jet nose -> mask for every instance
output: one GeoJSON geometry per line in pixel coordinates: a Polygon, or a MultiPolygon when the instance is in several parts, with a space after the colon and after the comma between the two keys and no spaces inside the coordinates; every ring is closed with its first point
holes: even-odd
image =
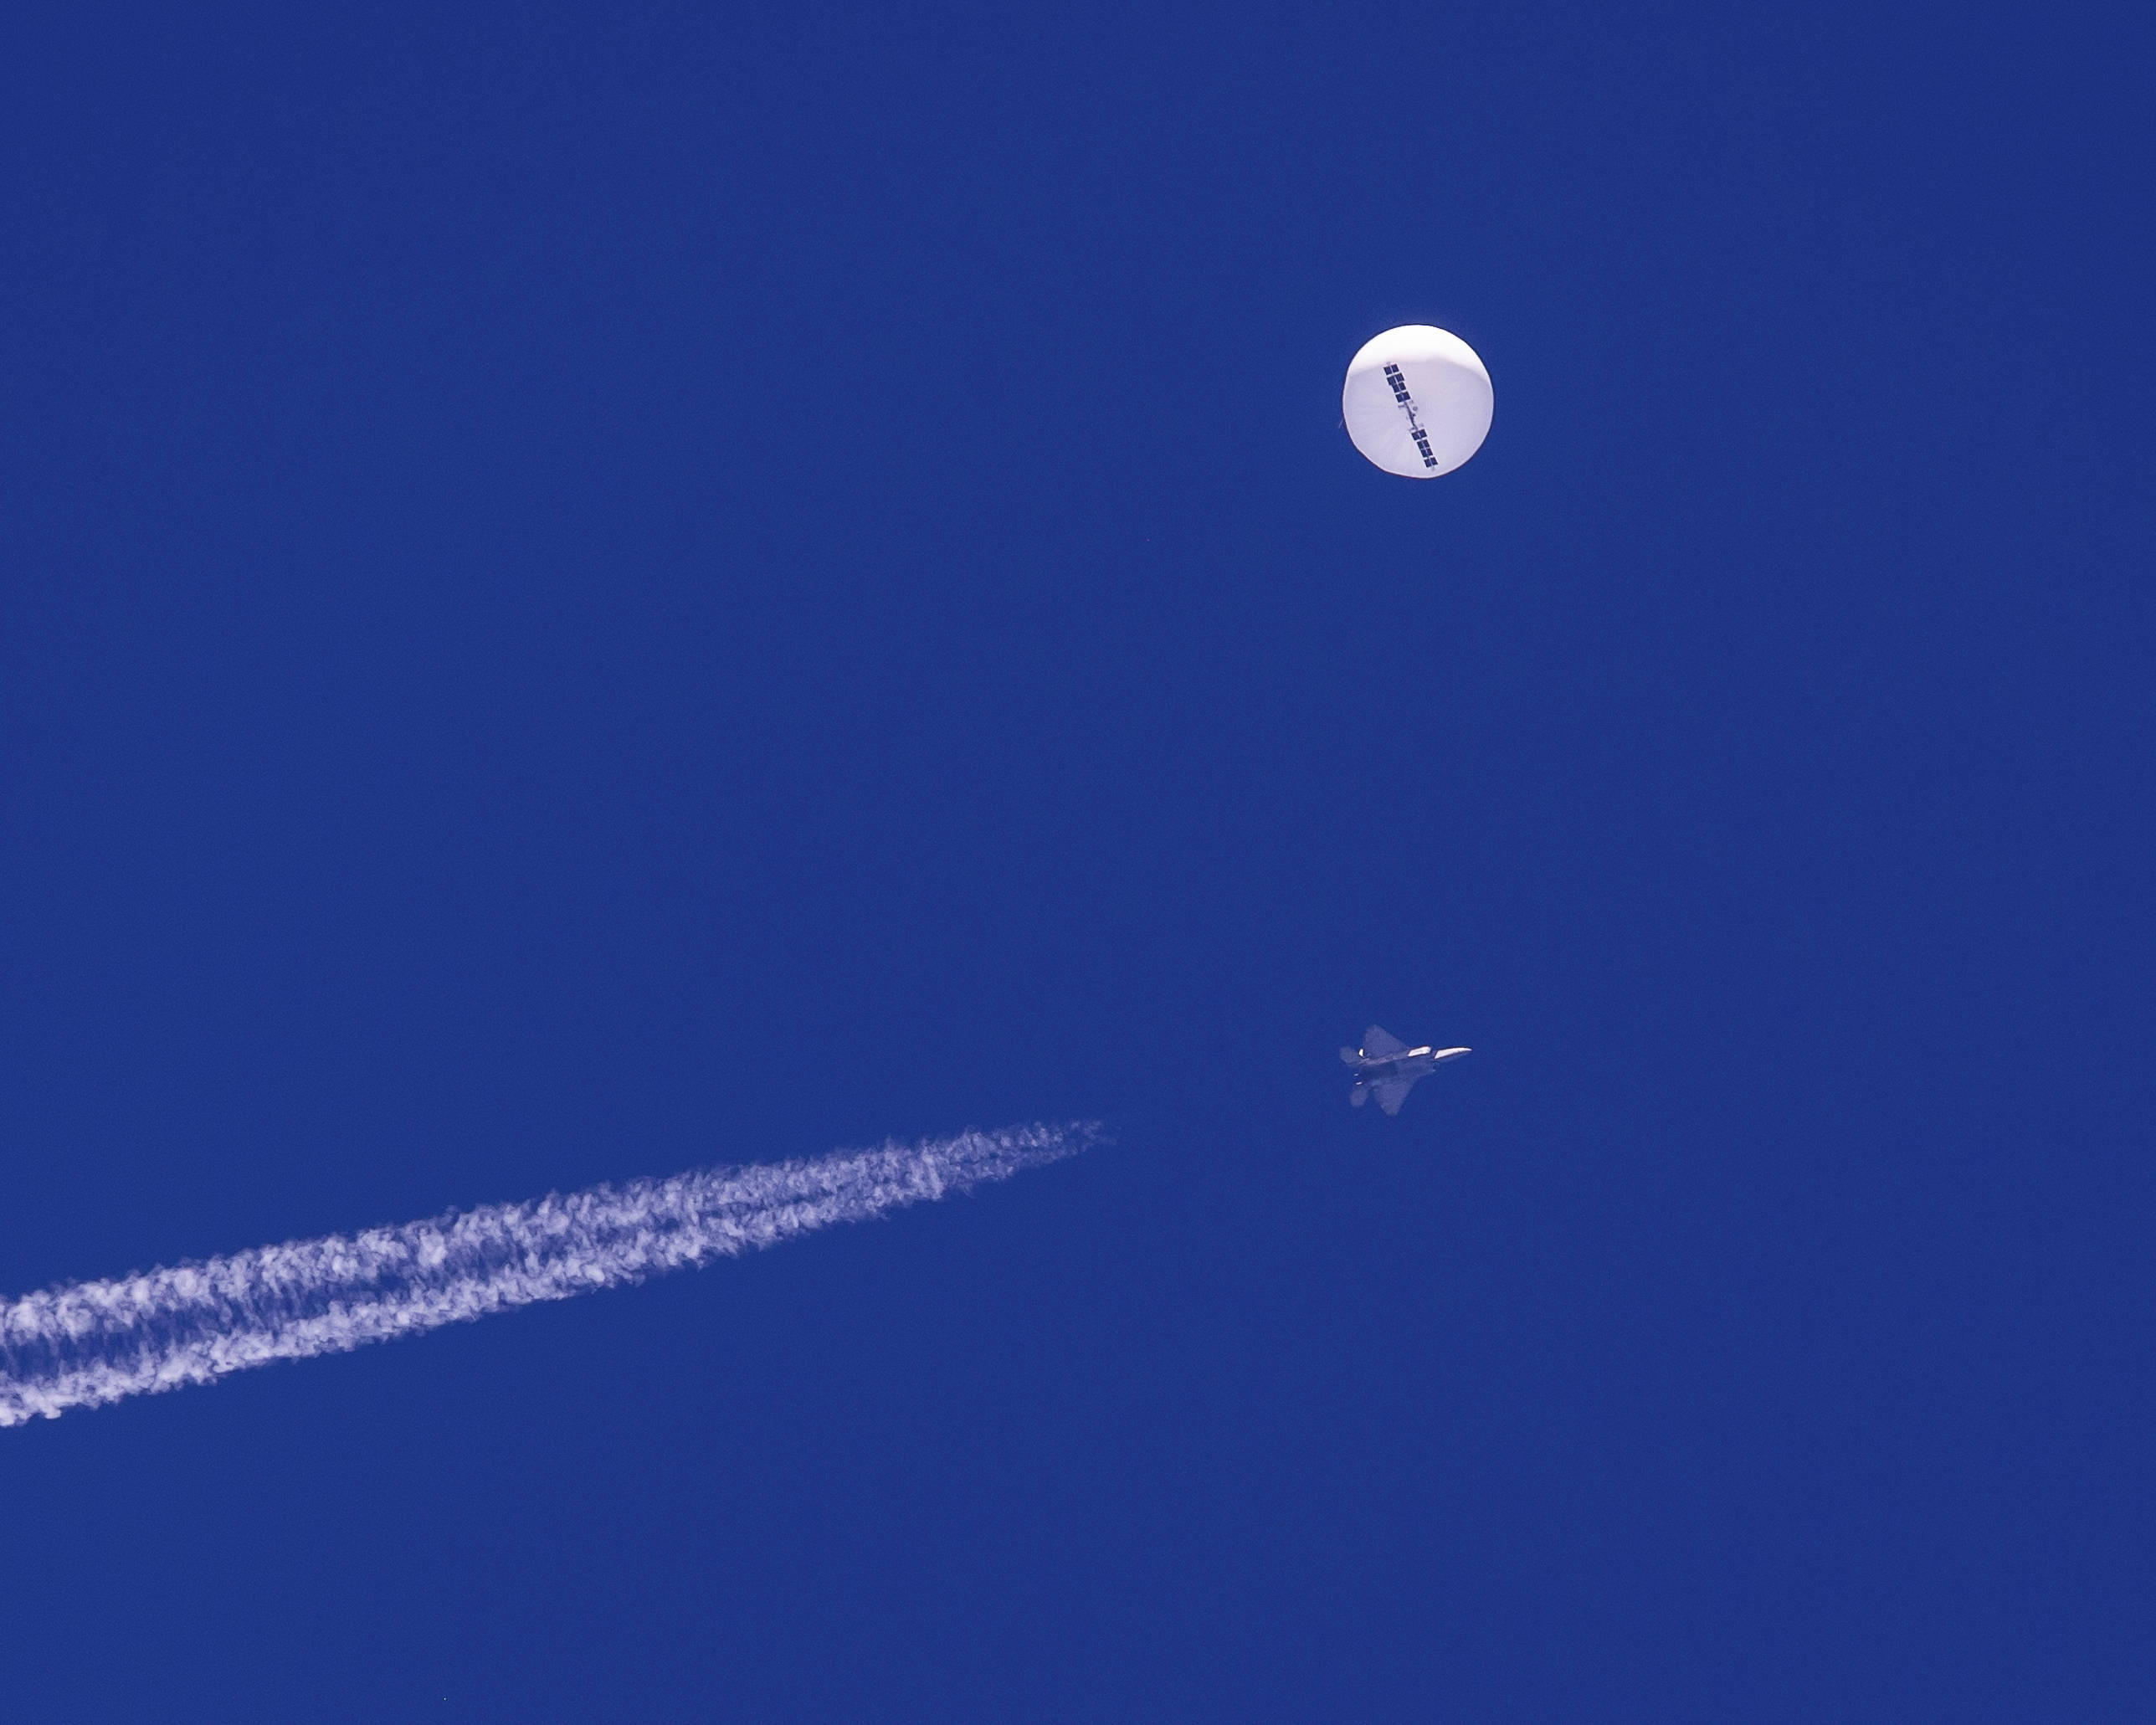
{"type": "Polygon", "coordinates": [[[1472,1049],[1462,1046],[1440,1050],[1435,1056],[1435,1060],[1442,1061],[1457,1058],[1471,1052],[1472,1049]]]}

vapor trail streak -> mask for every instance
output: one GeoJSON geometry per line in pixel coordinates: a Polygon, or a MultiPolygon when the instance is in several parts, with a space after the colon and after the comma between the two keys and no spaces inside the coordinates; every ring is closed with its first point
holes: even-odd
{"type": "Polygon", "coordinates": [[[539,1302],[629,1283],[993,1181],[1085,1149],[1100,1136],[1093,1125],[1015,1128],[772,1164],[701,1171],[448,1214],[419,1222],[266,1247],[117,1279],[59,1286],[0,1305],[0,1427],[212,1379],[249,1367],[343,1351],[539,1302]]]}

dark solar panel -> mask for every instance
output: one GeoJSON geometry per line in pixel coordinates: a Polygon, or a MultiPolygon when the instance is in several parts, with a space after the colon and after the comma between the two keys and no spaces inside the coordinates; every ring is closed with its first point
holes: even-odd
{"type": "Polygon", "coordinates": [[[1430,449],[1427,433],[1419,424],[1413,400],[1406,387],[1403,373],[1398,364],[1388,363],[1383,367],[1383,372],[1394,392],[1396,401],[1408,415],[1411,437],[1423,457],[1423,464],[1427,468],[1435,468],[1439,464],[1430,449]]]}

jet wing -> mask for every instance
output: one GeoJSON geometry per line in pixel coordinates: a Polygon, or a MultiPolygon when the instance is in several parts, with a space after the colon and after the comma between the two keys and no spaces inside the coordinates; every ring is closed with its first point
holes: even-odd
{"type": "Polygon", "coordinates": [[[1416,1080],[1412,1078],[1386,1080],[1370,1086],[1369,1090],[1374,1096],[1380,1107],[1387,1116],[1396,1116],[1416,1080]]]}
{"type": "Polygon", "coordinates": [[[1387,1059],[1406,1051],[1407,1045],[1383,1029],[1373,1024],[1366,1029],[1363,1040],[1362,1053],[1367,1058],[1375,1060],[1387,1059]]]}

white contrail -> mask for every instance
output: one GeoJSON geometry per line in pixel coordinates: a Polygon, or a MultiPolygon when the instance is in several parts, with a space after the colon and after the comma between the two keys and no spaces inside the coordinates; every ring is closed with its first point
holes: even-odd
{"type": "Polygon", "coordinates": [[[114,1280],[65,1285],[0,1305],[0,1426],[212,1379],[249,1367],[340,1352],[534,1303],[627,1283],[994,1180],[1076,1152],[1099,1140],[1097,1127],[1029,1127],[765,1165],[701,1171],[472,1210],[400,1225],[270,1246],[114,1280]]]}

